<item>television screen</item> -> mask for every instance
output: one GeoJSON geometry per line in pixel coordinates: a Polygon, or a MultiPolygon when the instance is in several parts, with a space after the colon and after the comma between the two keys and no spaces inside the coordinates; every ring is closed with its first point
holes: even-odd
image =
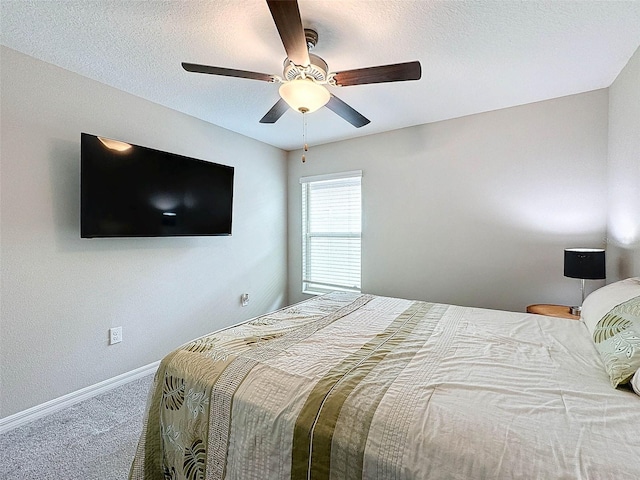
{"type": "Polygon", "coordinates": [[[231,235],[234,168],[214,163],[134,145],[93,135],[81,133],[81,238],[231,235]]]}

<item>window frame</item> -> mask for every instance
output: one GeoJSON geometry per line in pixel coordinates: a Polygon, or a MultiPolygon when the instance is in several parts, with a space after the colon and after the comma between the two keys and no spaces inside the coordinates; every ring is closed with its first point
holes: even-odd
{"type": "MultiPolygon", "coordinates": [[[[302,250],[301,254],[302,266],[302,293],[312,295],[320,295],[334,291],[361,292],[362,218],[362,171],[358,170],[331,174],[310,176],[300,178],[302,200],[301,204],[302,210],[302,250]],[[360,201],[359,210],[360,225],[357,232],[351,231],[314,232],[310,231],[310,211],[309,194],[310,184],[321,182],[344,180],[352,181],[357,178],[359,188],[358,197],[360,201]],[[313,238],[359,239],[358,246],[358,257],[357,264],[358,272],[357,285],[347,285],[339,283],[322,282],[310,275],[312,257],[308,256],[311,249],[311,242],[313,238]]],[[[354,267],[356,262],[351,262],[349,266],[354,267]]],[[[338,184],[336,188],[346,186],[338,184]]]]}

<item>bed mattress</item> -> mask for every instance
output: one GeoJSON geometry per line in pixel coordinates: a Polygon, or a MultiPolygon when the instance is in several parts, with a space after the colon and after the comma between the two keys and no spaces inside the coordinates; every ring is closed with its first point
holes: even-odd
{"type": "Polygon", "coordinates": [[[580,321],[517,313],[347,293],[330,293],[194,340],[166,356],[157,371],[143,430],[131,471],[130,479],[246,480],[283,479],[371,480],[564,478],[569,479],[640,479],[640,398],[628,390],[612,388],[585,325],[580,321]]]}

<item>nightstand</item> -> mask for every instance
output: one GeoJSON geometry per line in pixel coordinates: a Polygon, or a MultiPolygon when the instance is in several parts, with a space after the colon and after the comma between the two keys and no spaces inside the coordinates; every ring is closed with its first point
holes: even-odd
{"type": "Polygon", "coordinates": [[[564,318],[568,319],[579,320],[580,316],[570,314],[570,307],[564,305],[544,304],[535,304],[527,306],[527,313],[539,314],[548,316],[564,318]]]}

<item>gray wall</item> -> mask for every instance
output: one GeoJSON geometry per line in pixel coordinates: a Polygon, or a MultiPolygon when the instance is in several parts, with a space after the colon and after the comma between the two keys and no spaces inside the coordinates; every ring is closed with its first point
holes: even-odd
{"type": "Polygon", "coordinates": [[[610,87],[609,119],[608,200],[608,241],[607,258],[608,282],[633,276],[640,276],[640,47],[610,87]]]}
{"type": "Polygon", "coordinates": [[[149,102],[3,47],[1,51],[1,313],[0,336],[0,418],[153,362],[189,339],[278,307],[286,303],[286,156],[283,151],[149,102]],[[104,239],[79,239],[79,145],[81,132],[92,133],[236,167],[233,236],[227,237],[104,239]],[[123,325],[123,343],[108,347],[108,328],[123,325]],[[240,294],[248,291],[252,298],[248,307],[240,307],[240,294]]]}
{"type": "MultiPolygon", "coordinates": [[[[289,153],[289,301],[304,299],[301,289],[301,191],[298,183],[301,176],[362,169],[363,196],[362,283],[364,292],[457,304],[521,311],[530,303],[580,303],[579,280],[563,278],[563,249],[567,247],[603,247],[606,235],[606,191],[608,90],[597,91],[319,146],[312,146],[303,165],[298,151],[289,153]]],[[[603,282],[588,282],[591,290],[603,282]]]]}

